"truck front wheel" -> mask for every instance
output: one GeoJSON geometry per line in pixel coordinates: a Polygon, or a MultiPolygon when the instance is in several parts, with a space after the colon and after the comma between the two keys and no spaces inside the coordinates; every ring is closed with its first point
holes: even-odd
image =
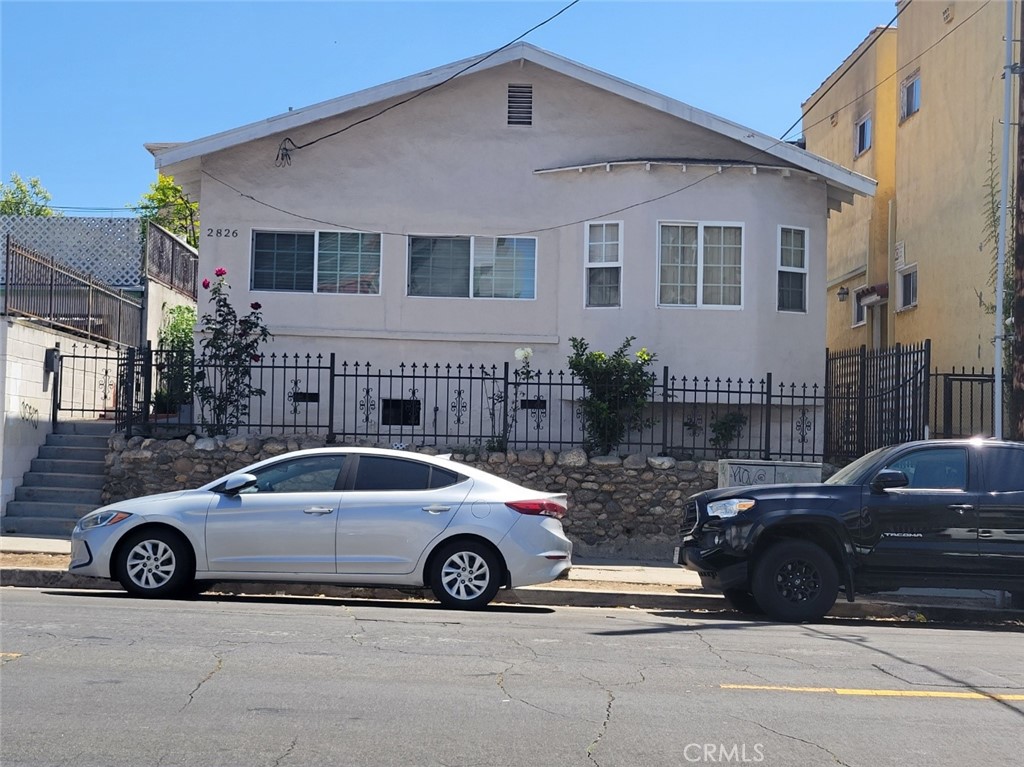
{"type": "Polygon", "coordinates": [[[770,618],[782,622],[795,622],[814,621],[823,617],[833,606],[838,595],[838,571],[831,557],[820,547],[807,541],[797,540],[781,540],[770,545],[756,562],[751,583],[753,595],[757,603],[770,618]]]}

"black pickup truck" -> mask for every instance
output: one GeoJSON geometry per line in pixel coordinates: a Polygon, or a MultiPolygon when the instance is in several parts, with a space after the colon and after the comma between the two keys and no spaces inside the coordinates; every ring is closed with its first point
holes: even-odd
{"type": "Polygon", "coordinates": [[[778,621],[816,621],[831,609],[841,589],[851,602],[855,595],[911,587],[1009,590],[1013,607],[1024,608],[1024,443],[977,439],[919,441],[881,448],[841,469],[824,483],[723,488],[699,493],[687,500],[684,537],[676,562],[700,573],[704,587],[722,591],[732,606],[744,612],[761,612],[778,621]]]}

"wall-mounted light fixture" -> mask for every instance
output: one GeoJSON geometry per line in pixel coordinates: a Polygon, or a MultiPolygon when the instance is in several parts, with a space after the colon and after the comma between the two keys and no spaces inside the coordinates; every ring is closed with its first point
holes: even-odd
{"type": "Polygon", "coordinates": [[[849,288],[843,285],[837,292],[836,296],[840,302],[846,302],[849,296],[850,292],[849,288]]]}

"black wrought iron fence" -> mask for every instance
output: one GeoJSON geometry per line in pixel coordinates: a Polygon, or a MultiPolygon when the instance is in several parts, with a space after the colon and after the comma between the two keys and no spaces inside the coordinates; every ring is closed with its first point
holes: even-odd
{"type": "Polygon", "coordinates": [[[995,376],[992,369],[961,367],[958,371],[955,367],[949,372],[941,372],[937,369],[930,373],[931,385],[931,423],[933,435],[948,438],[978,436],[992,436],[994,432],[994,399],[995,376]]]}
{"type": "Polygon", "coordinates": [[[864,346],[854,349],[827,353],[826,372],[825,458],[839,462],[851,460],[879,447],[925,437],[928,432],[930,340],[920,344],[906,347],[899,344],[890,349],[870,351],[864,346]]]}
{"type": "MultiPolygon", "coordinates": [[[[248,371],[254,386],[264,393],[251,398],[234,414],[239,432],[321,432],[330,441],[360,441],[376,444],[428,445],[448,449],[484,450],[563,449],[587,444],[589,432],[579,404],[587,389],[564,371],[532,371],[527,375],[509,365],[403,364],[387,369],[367,363],[337,362],[335,356],[272,355],[252,364],[248,371]]],[[[641,427],[627,431],[618,447],[622,452],[648,452],[697,459],[731,456],[738,458],[820,460],[823,447],[824,392],[819,385],[774,384],[770,374],[761,379],[719,379],[671,376],[667,366],[653,384],[641,427]]],[[[224,414],[210,397],[201,398],[195,382],[201,380],[215,391],[226,373],[221,365],[198,362],[191,353],[146,348],[122,350],[116,363],[117,405],[108,409],[117,415],[117,427],[131,434],[163,429],[213,432],[224,414]]]]}
{"type": "Polygon", "coordinates": [[[137,345],[142,338],[142,302],[126,292],[94,280],[92,276],[14,243],[8,234],[6,241],[6,284],[4,294],[4,310],[6,314],[32,318],[48,325],[92,340],[112,342],[121,345],[137,345]]]}

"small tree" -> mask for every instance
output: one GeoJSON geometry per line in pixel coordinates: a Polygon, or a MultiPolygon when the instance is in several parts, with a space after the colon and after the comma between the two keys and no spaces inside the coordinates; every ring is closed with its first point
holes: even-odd
{"type": "Polygon", "coordinates": [[[620,444],[628,431],[654,425],[656,419],[643,417],[655,380],[655,374],[648,369],[656,359],[656,355],[643,348],[636,352],[632,360],[627,353],[635,337],[627,337],[611,355],[599,351],[590,351],[587,341],[575,337],[569,338],[573,351],[568,360],[569,369],[586,388],[586,394],[578,400],[586,434],[585,446],[589,451],[607,453],[620,444]]]}
{"type": "Polygon", "coordinates": [[[191,247],[198,247],[199,221],[198,217],[199,205],[188,198],[179,185],[175,183],[173,177],[160,174],[157,181],[151,185],[149,192],[145,193],[135,205],[128,205],[143,221],[155,223],[186,241],[191,247]]]}
{"type": "Polygon", "coordinates": [[[42,216],[46,217],[59,216],[49,205],[52,196],[42,185],[38,178],[32,177],[26,182],[16,173],[12,173],[10,184],[0,183],[0,214],[24,216],[42,216]]]}
{"type": "Polygon", "coordinates": [[[168,309],[165,304],[163,322],[158,333],[158,355],[155,367],[159,371],[160,382],[154,397],[158,412],[175,412],[178,405],[191,403],[192,394],[194,363],[194,333],[197,320],[197,310],[190,305],[176,305],[168,309]]]}
{"type": "Polygon", "coordinates": [[[195,394],[200,404],[200,416],[202,425],[209,435],[224,435],[237,430],[249,412],[250,398],[263,396],[266,392],[252,382],[252,363],[262,361],[261,345],[272,336],[263,322],[260,303],[251,302],[249,314],[239,316],[229,300],[230,285],[226,282],[227,270],[219,268],[215,270],[215,283],[206,278],[201,282],[204,289],[210,290],[210,302],[213,306],[212,312],[204,313],[201,320],[200,356],[195,375],[195,394]]]}

